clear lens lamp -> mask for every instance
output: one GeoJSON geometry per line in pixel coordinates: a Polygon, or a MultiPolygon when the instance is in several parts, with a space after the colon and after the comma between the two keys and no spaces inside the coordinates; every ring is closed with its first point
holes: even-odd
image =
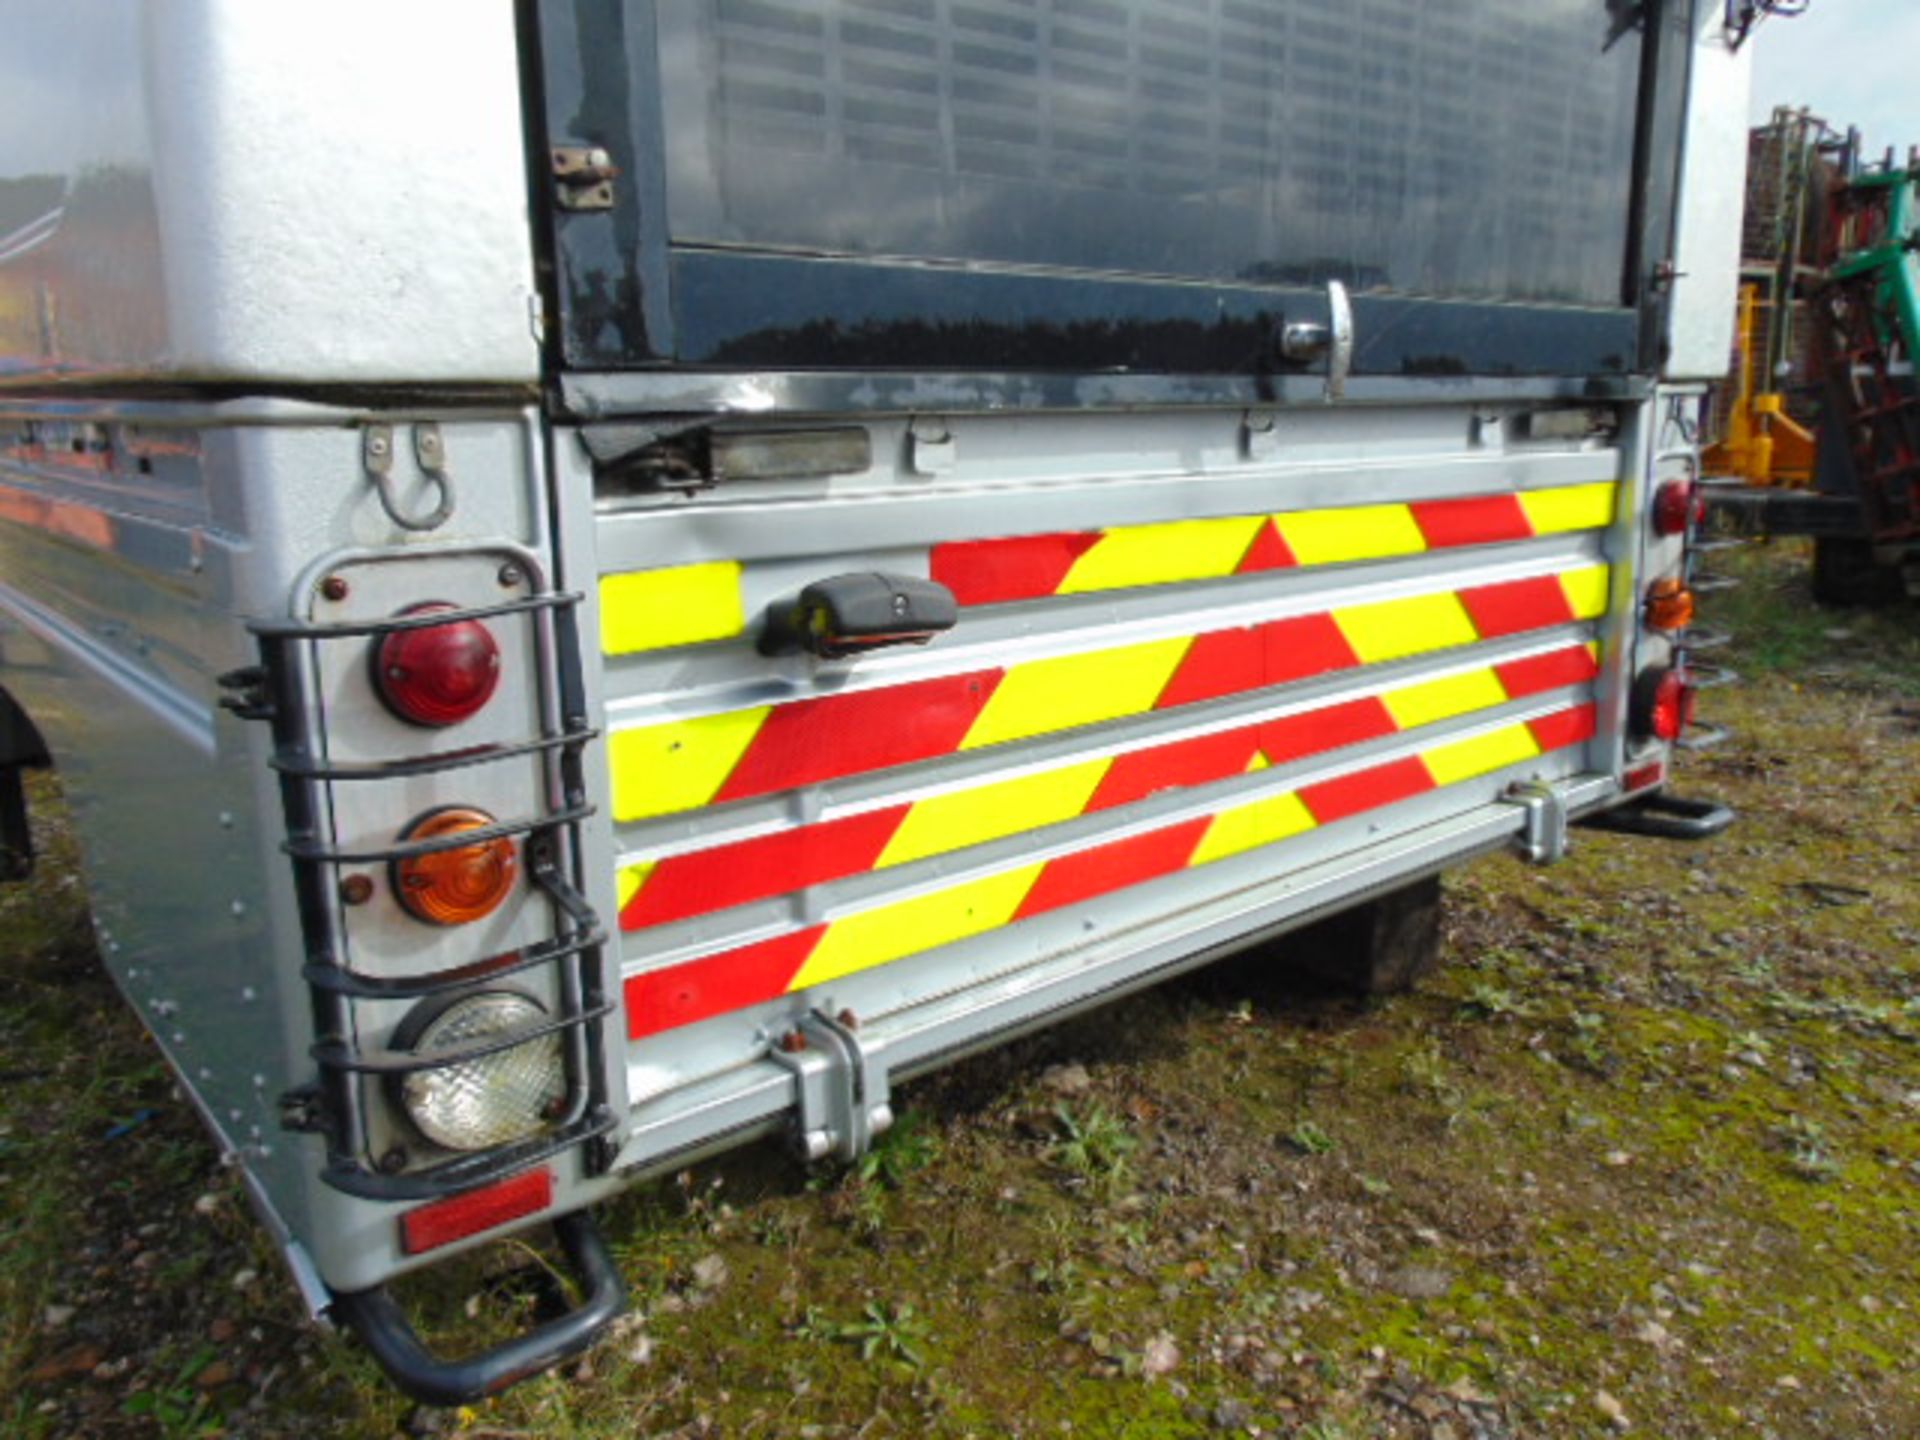
{"type": "MultiPolygon", "coordinates": [[[[413,1123],[428,1140],[447,1149],[473,1151],[515,1142],[541,1131],[566,1097],[566,1081],[559,1033],[552,1033],[470,1060],[406,1074],[400,1085],[401,1102],[413,1123]]],[[[403,1025],[394,1043],[420,1056],[467,1048],[539,1023],[548,1013],[534,998],[515,991],[490,991],[462,997],[429,1016],[409,1044],[402,1037],[411,1026],[403,1025]]]]}

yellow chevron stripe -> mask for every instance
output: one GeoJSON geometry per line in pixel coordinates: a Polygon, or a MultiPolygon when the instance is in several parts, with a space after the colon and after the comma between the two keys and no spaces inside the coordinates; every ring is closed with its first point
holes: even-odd
{"type": "Polygon", "coordinates": [[[1306,806],[1294,792],[1287,792],[1222,811],[1214,817],[1188,861],[1189,866],[1198,866],[1282,840],[1314,828],[1317,823],[1306,806]]]}
{"type": "Polygon", "coordinates": [[[644,886],[655,867],[652,862],[644,862],[620,869],[616,876],[618,891],[618,910],[624,911],[633,898],[644,886]]]}
{"type": "Polygon", "coordinates": [[[1584,485],[1520,492],[1517,498],[1536,535],[1545,535],[1578,530],[1602,528],[1612,523],[1618,486],[1613,482],[1598,482],[1584,485]]]}
{"type": "Polygon", "coordinates": [[[1611,575],[1610,567],[1602,564],[1562,573],[1558,579],[1573,614],[1580,619],[1596,618],[1606,613],[1611,575]]]}
{"type": "Polygon", "coordinates": [[[1398,728],[1404,730],[1503,703],[1509,697],[1494,670],[1486,668],[1409,685],[1383,694],[1381,698],[1398,728]]]}
{"type": "Polygon", "coordinates": [[[896,865],[1038,828],[1081,815],[1112,762],[1108,757],[937,796],[914,804],[878,860],[875,868],[896,865]]]}
{"type": "Polygon", "coordinates": [[[1363,664],[1372,664],[1474,642],[1480,637],[1460,599],[1452,591],[1335,609],[1333,619],[1363,664]]]}
{"type": "Polygon", "coordinates": [[[603,576],[600,582],[602,652],[612,656],[729,638],[744,632],[745,618],[739,583],[742,566],[738,562],[724,561],[603,576]]]}
{"type": "MultiPolygon", "coordinates": [[[[1008,924],[1045,868],[1043,861],[847,916],[831,924],[800,971],[789,984],[789,991],[821,984],[1008,924]]],[[[1187,863],[1196,867],[1290,838],[1315,828],[1316,822],[1296,793],[1282,792],[1218,812],[1187,863]]],[[[1542,752],[1523,722],[1433,747],[1419,755],[1437,785],[1445,786],[1535,758],[1542,752]]],[[[1248,770],[1267,768],[1258,756],[1248,770]]]]}
{"type": "Polygon", "coordinates": [[[1007,924],[1045,867],[1033,864],[857,914],[832,923],[789,985],[790,991],[816,985],[1007,924]]]}
{"type": "Polygon", "coordinates": [[[1488,733],[1447,743],[1423,752],[1421,758],[1437,786],[1443,786],[1494,771],[1508,765],[1536,758],[1541,752],[1528,727],[1523,723],[1503,727],[1488,733]]]}
{"type": "Polygon", "coordinates": [[[1072,594],[1220,577],[1232,574],[1265,517],[1252,516],[1112,528],[1076,560],[1055,593],[1072,594]]]}
{"type": "Polygon", "coordinates": [[[1425,538],[1406,504],[1382,505],[1283,513],[1270,517],[1299,564],[1304,566],[1356,561],[1419,553],[1427,549],[1425,538]]]}
{"type": "Polygon", "coordinates": [[[772,708],[763,706],[673,723],[615,731],[608,740],[614,819],[624,822],[697,808],[710,802],[747,749],[772,708]]]}
{"type": "Polygon", "coordinates": [[[967,750],[1149,711],[1193,641],[1183,636],[1107,650],[1038,660],[1009,668],[959,747],[967,750]]]}

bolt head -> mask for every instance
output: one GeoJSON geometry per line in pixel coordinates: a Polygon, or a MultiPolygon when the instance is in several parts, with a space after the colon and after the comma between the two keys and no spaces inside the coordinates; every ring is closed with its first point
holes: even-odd
{"type": "Polygon", "coordinates": [[[355,906],[365,904],[372,898],[374,891],[374,883],[371,877],[361,872],[343,877],[340,883],[340,895],[344,905],[355,906]]]}
{"type": "Polygon", "coordinates": [[[783,1052],[791,1054],[804,1052],[809,1044],[803,1032],[796,1029],[788,1031],[781,1036],[778,1043],[780,1048],[783,1052]]]}
{"type": "Polygon", "coordinates": [[[406,1147],[395,1145],[378,1157],[377,1167],[383,1174],[396,1174],[405,1169],[409,1158],[406,1147]]]}
{"type": "Polygon", "coordinates": [[[501,566],[497,573],[497,581],[499,585],[505,588],[515,587],[522,583],[525,578],[524,570],[517,564],[509,562],[501,566]]]}
{"type": "Polygon", "coordinates": [[[346,599],[350,592],[349,583],[343,578],[336,575],[329,575],[322,580],[319,587],[321,596],[328,601],[337,602],[346,599]]]}

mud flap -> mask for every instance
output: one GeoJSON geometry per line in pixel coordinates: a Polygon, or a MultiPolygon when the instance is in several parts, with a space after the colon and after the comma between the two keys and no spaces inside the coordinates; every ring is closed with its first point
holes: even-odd
{"type": "Polygon", "coordinates": [[[418,1401],[439,1407],[465,1404],[490,1396],[589,1347],[625,1306],[625,1290],[610,1252],[590,1216],[582,1210],[554,1220],[554,1230],[586,1297],[579,1306],[552,1321],[478,1355],[445,1361],[426,1350],[401,1308],[385,1286],[334,1295],[332,1317],[358,1336],[399,1388],[418,1401]]]}

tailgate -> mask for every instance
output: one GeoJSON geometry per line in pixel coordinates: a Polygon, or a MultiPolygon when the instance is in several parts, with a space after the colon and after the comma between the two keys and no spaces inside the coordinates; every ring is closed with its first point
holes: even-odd
{"type": "Polygon", "coordinates": [[[1102,952],[1239,891],[1283,895],[1291,877],[1359,861],[1392,840],[1431,869],[1455,856],[1403,843],[1498,801],[1516,778],[1562,779],[1605,766],[1596,752],[1626,575],[1617,417],[1596,411],[1590,433],[1532,442],[1520,415],[1439,407],[1370,410],[871,419],[871,462],[850,474],[727,483],[691,496],[603,498],[595,524],[598,621],[631,1095],[635,1102],[750,1060],[806,1009],[851,1010],[865,1023],[1096,947],[1102,952]],[[767,608],[815,580],[865,569],[932,577],[960,601],[958,625],[932,642],[838,661],[758,654],[753,639],[767,608]]]}

